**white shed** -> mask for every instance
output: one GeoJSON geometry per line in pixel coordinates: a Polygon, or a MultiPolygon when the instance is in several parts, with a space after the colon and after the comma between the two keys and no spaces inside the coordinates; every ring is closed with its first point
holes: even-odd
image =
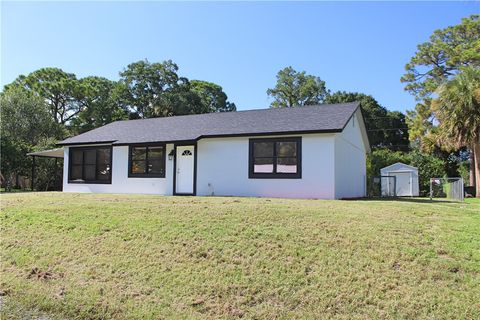
{"type": "Polygon", "coordinates": [[[396,177],[394,178],[381,178],[381,185],[382,195],[410,196],[419,196],[419,187],[418,168],[399,162],[386,167],[385,167],[380,170],[382,177],[396,177]]]}

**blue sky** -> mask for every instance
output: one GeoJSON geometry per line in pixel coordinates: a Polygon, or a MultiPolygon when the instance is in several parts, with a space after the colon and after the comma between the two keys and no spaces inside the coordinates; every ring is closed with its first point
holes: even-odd
{"type": "Polygon", "coordinates": [[[113,80],[118,79],[118,72],[130,63],[145,58],[153,62],[171,59],[179,65],[179,74],[188,78],[212,81],[220,85],[240,110],[269,107],[270,101],[265,90],[274,86],[276,73],[286,65],[321,77],[331,90],[357,91],[373,95],[383,105],[390,109],[403,111],[414,107],[415,101],[404,89],[399,80],[404,71],[404,66],[416,50],[416,45],[427,40],[434,30],[459,23],[461,18],[480,11],[479,1],[459,1],[455,2],[286,2],[180,2],[72,2],[1,2],[1,86],[8,84],[20,74],[26,74],[42,67],[59,67],[80,77],[91,75],[103,76],[113,80]]]}

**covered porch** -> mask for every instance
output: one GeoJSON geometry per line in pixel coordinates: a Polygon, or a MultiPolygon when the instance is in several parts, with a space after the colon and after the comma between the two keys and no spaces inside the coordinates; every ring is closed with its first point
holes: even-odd
{"type": "Polygon", "coordinates": [[[42,186],[42,189],[51,190],[62,191],[63,164],[64,152],[63,148],[54,148],[56,149],[51,149],[33,152],[26,154],[32,157],[31,178],[31,190],[35,190],[38,186],[36,182],[39,178],[40,174],[46,181],[47,179],[46,187],[42,186]],[[45,172],[38,173],[38,167],[40,159],[53,159],[52,163],[45,163],[43,167],[45,172]],[[53,179],[47,176],[49,172],[53,174],[53,179]],[[50,186],[50,181],[54,183],[50,186]]]}

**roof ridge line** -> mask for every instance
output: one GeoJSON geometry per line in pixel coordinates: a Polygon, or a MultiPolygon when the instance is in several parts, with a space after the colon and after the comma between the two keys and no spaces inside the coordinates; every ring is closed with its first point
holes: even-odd
{"type": "Polygon", "coordinates": [[[273,107],[257,109],[240,110],[220,112],[215,112],[195,114],[177,115],[160,117],[156,117],[137,119],[130,119],[118,120],[110,123],[131,121],[150,120],[169,118],[177,117],[200,116],[215,115],[237,113],[255,112],[276,111],[280,111],[296,109],[332,106],[345,105],[357,104],[361,103],[358,100],[353,102],[337,103],[330,103],[310,105],[299,106],[289,107],[279,107],[277,108],[273,107]]]}

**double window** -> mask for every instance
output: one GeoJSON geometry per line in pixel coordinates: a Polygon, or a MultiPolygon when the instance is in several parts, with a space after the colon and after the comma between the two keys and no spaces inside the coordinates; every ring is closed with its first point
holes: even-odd
{"type": "Polygon", "coordinates": [[[129,151],[129,177],[156,177],[165,178],[165,145],[139,145],[137,146],[130,146],[129,151]]]}
{"type": "Polygon", "coordinates": [[[81,147],[77,148],[71,147],[69,150],[69,160],[70,164],[69,169],[69,182],[76,183],[98,183],[111,184],[111,170],[112,166],[111,157],[111,147],[101,146],[103,147],[81,147]]]}
{"type": "Polygon", "coordinates": [[[250,139],[249,148],[249,178],[301,178],[301,138],[279,138],[257,139],[250,139]]]}

